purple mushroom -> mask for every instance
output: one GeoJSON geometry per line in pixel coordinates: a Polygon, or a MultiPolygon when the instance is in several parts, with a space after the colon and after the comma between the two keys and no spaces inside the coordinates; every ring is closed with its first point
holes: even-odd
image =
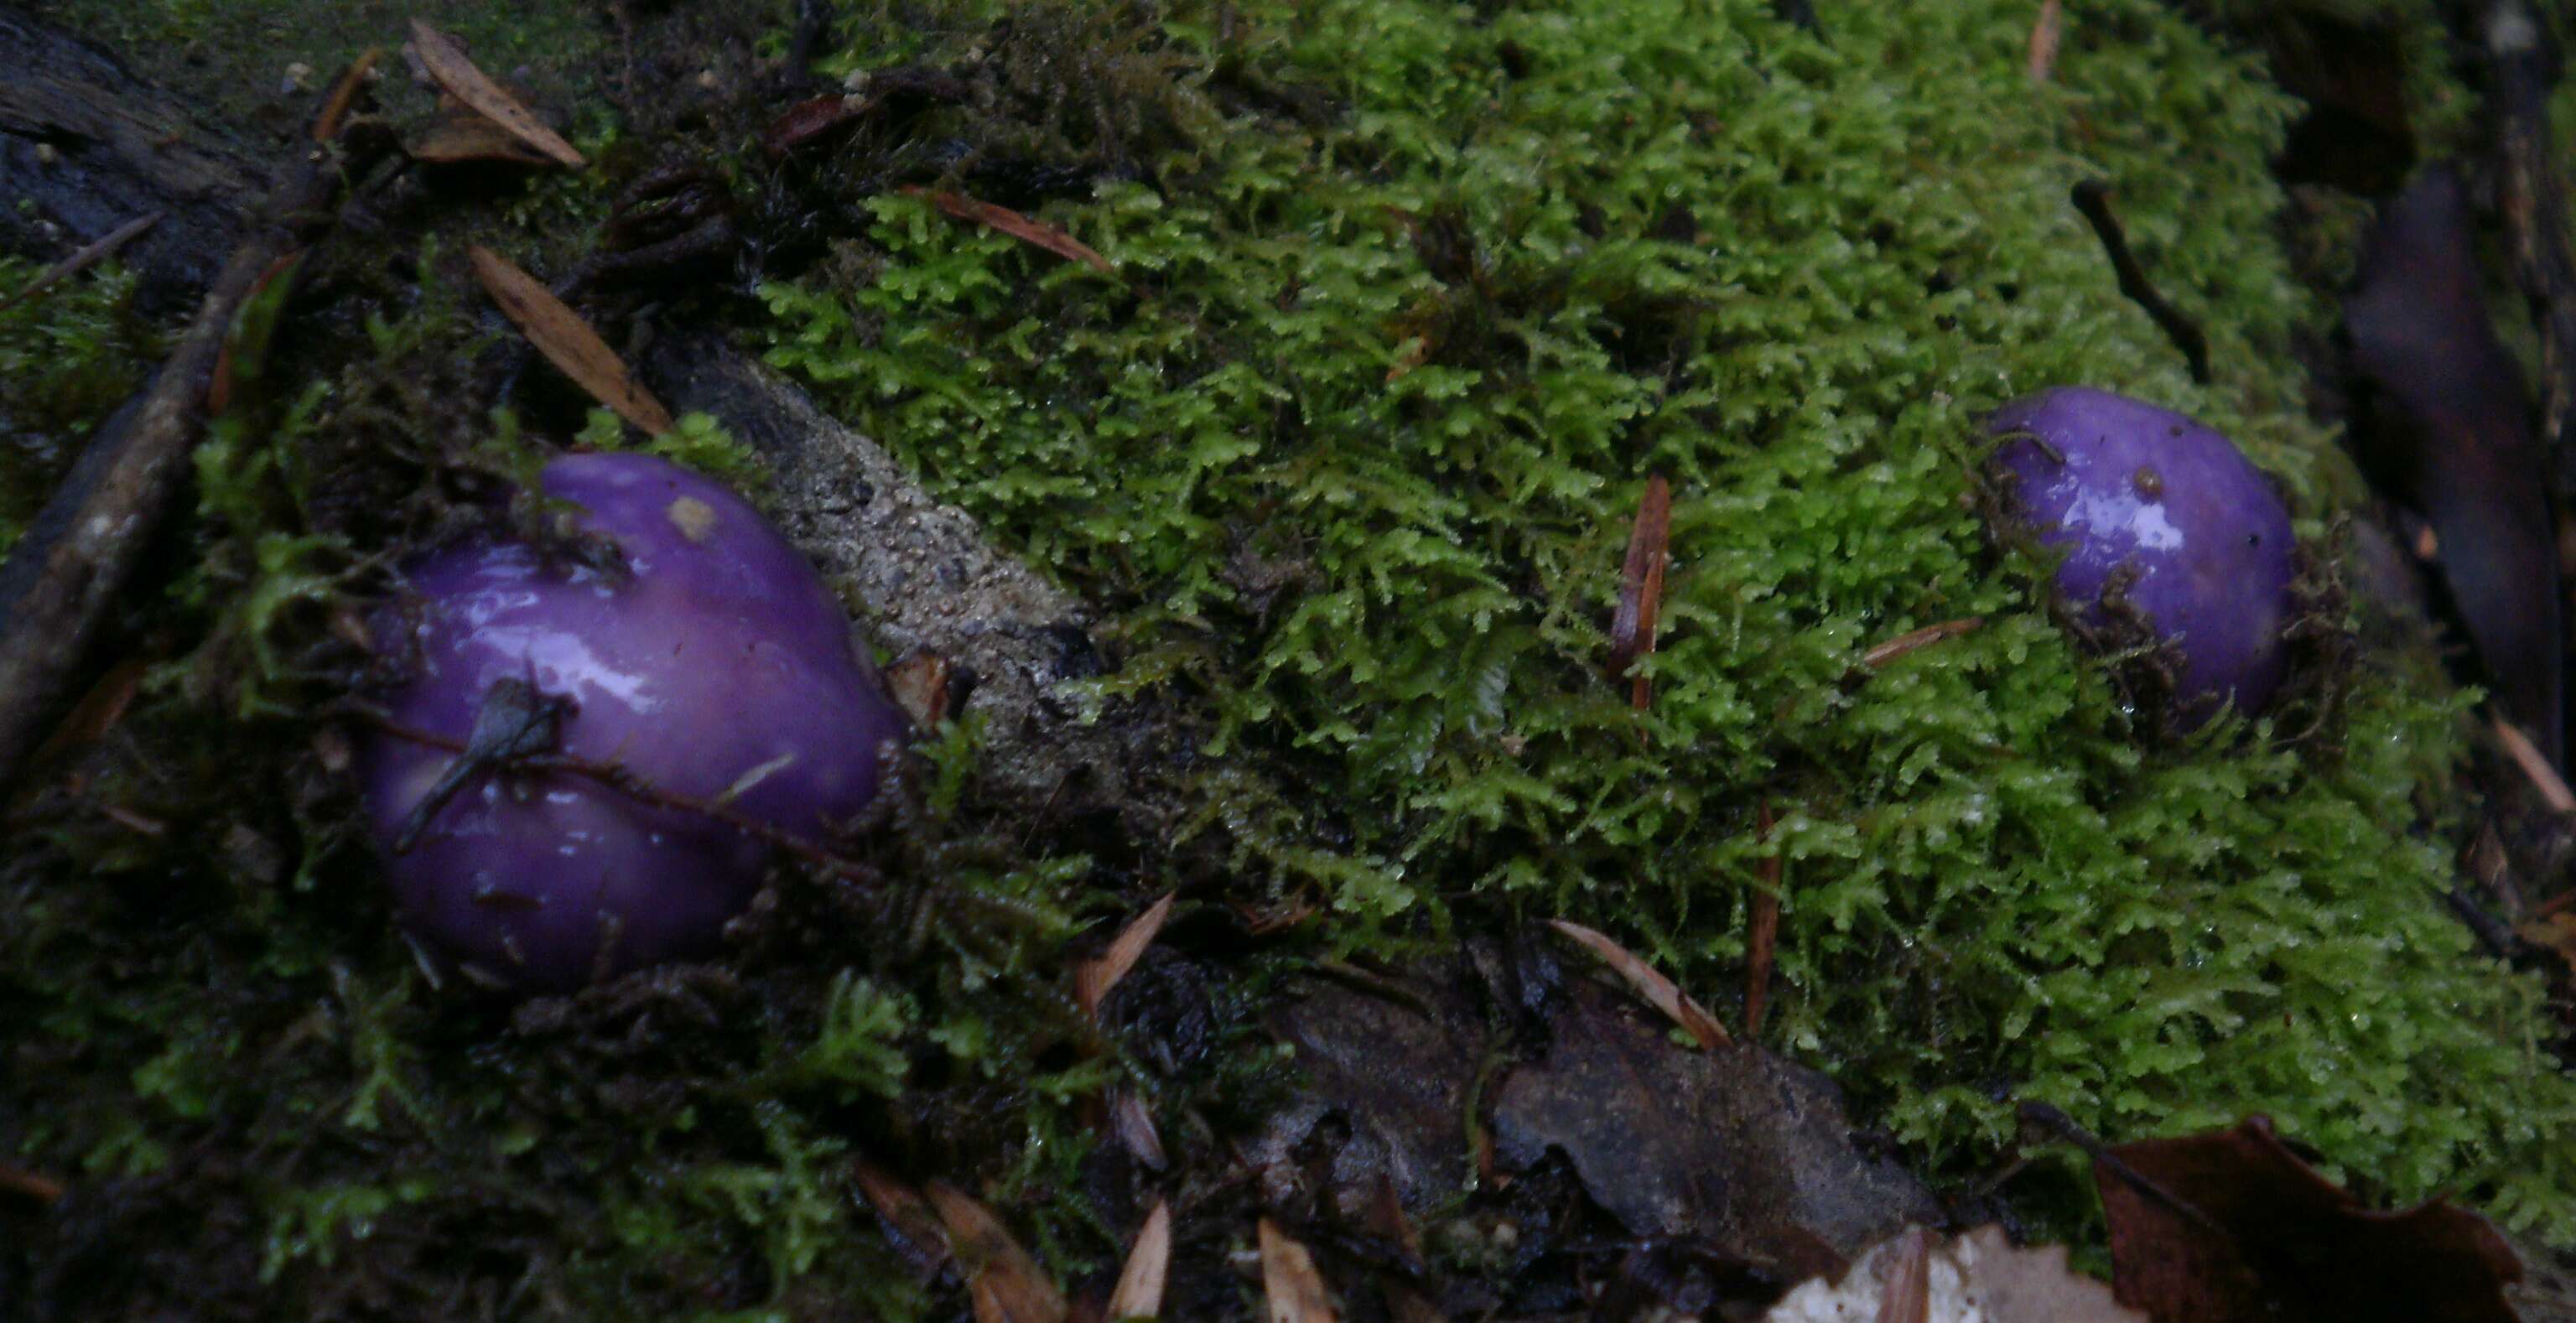
{"type": "Polygon", "coordinates": [[[2286,660],[2281,634],[2293,611],[2294,547],[2288,516],[2269,482],[2224,435],[2181,414],[2105,391],[2061,386],[2007,404],[1990,418],[1989,429],[2005,438],[1994,459],[2017,493],[2017,513],[2044,544],[2066,552],[2055,586],[2081,622],[2113,639],[2158,640],[2177,728],[2196,729],[2229,702],[2246,714],[2261,711],[2282,681],[2286,660]]]}
{"type": "Polygon", "coordinates": [[[564,456],[544,468],[544,492],[577,505],[582,529],[613,544],[623,565],[586,563],[511,540],[485,539],[443,549],[407,570],[404,601],[385,615],[388,630],[408,634],[417,669],[388,702],[392,723],[468,743],[468,756],[385,733],[362,752],[364,794],[404,926],[445,963],[481,983],[525,991],[557,991],[663,960],[703,954],[756,888],[772,847],[707,813],[657,805],[589,776],[512,764],[548,752],[622,769],[669,797],[726,804],[732,812],[805,839],[821,839],[869,804],[879,788],[881,751],[904,724],[852,640],[846,615],[807,562],[745,502],[722,485],[646,455],[564,456]]]}

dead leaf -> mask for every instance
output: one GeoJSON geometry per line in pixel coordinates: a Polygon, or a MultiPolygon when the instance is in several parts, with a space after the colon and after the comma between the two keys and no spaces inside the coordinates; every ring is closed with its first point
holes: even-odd
{"type": "Polygon", "coordinates": [[[1258,1234],[1269,1323],[1335,1323],[1339,1315],[1306,1247],[1281,1231],[1269,1217],[1259,1221],[1258,1234]]]}
{"type": "Polygon", "coordinates": [[[926,1188],[927,1198],[949,1231],[955,1259],[966,1274],[978,1323],[1063,1323],[1069,1308],[1063,1295],[1034,1259],[1020,1247],[1000,1221],[984,1206],[947,1183],[933,1180],[926,1188]]]}
{"type": "Polygon", "coordinates": [[[1276,1112],[1245,1151],[1253,1165],[1285,1170],[1295,1167],[1294,1152],[1327,1116],[1342,1116],[1350,1135],[1331,1156],[1326,1195],[1345,1220],[1364,1221],[1382,1179],[1391,1181],[1404,1201],[1417,1207],[1454,1196],[1467,1185],[1467,1103],[1487,1046],[1484,1017],[1464,992],[1467,970],[1446,965],[1402,985],[1416,995],[1408,1000],[1323,979],[1299,980],[1291,997],[1267,1017],[1266,1027],[1292,1050],[1306,1084],[1292,1103],[1276,1112]]]}
{"type": "Polygon", "coordinates": [[[1141,958],[1169,916],[1177,893],[1167,893],[1130,923],[1099,957],[1080,963],[1074,971],[1075,997],[1085,1015],[1095,1020],[1107,995],[1141,958]]]}
{"type": "Polygon", "coordinates": [[[1634,520],[1623,569],[1621,593],[1611,629],[1610,673],[1613,680],[1631,678],[1631,703],[1636,710],[1644,711],[1652,701],[1651,679],[1643,674],[1630,675],[1638,660],[1655,652],[1663,579],[1669,560],[1670,491],[1661,475],[1650,476],[1634,520]]]}
{"type": "Polygon", "coordinates": [[[1103,273],[1114,273],[1114,267],[1106,257],[1058,228],[1032,219],[1016,211],[946,191],[932,191],[928,195],[937,206],[952,217],[980,224],[1067,259],[1081,262],[1103,273]]]}
{"type": "Polygon", "coordinates": [[[142,659],[130,657],[118,662],[80,699],[29,759],[29,768],[44,767],[62,757],[97,741],[118,723],[130,707],[149,668],[142,659]]]}
{"type": "Polygon", "coordinates": [[[434,164],[453,164],[467,162],[502,162],[536,166],[552,165],[551,159],[522,141],[504,127],[467,107],[460,106],[439,111],[405,138],[404,149],[414,159],[434,164]]]}
{"type": "Polygon", "coordinates": [[[314,142],[328,142],[338,136],[352,107],[382,55],[382,48],[370,47],[343,70],[310,127],[310,136],[314,142]]]}
{"type": "Polygon", "coordinates": [[[522,104],[481,71],[449,37],[430,26],[426,21],[416,18],[411,21],[412,43],[430,77],[446,92],[498,124],[526,144],[563,166],[578,168],[586,164],[581,154],[522,104]]]}
{"type": "Polygon", "coordinates": [[[633,379],[623,363],[582,319],[525,271],[479,244],[468,250],[478,279],[506,316],[520,328],[532,344],[551,362],[598,401],[652,436],[674,431],[674,423],[662,404],[633,379]]]}
{"type": "Polygon", "coordinates": [[[32,279],[15,293],[0,299],[0,312],[37,297],[53,286],[113,253],[116,249],[153,226],[161,219],[161,212],[150,212],[127,222],[63,258],[32,279]]]}
{"type": "Polygon", "coordinates": [[[2117,1298],[2160,1319],[2215,1323],[2371,1323],[2514,1323],[2504,1288],[2522,1277],[2520,1258],[2484,1218],[2438,1201],[2395,1213],[2370,1209],[2294,1155],[2259,1115],[2228,1131],[2118,1145],[2109,1154],[2186,1209],[2173,1206],[2097,1161],[2094,1174],[2107,1216],[2117,1298]]]}
{"type": "Polygon", "coordinates": [[[935,730],[949,713],[951,665],[943,656],[916,648],[885,669],[884,677],[887,690],[919,730],[935,730]]]}
{"type": "Polygon", "coordinates": [[[2365,242],[2357,287],[2344,303],[2344,326],[2356,368],[2370,387],[2355,396],[2355,452],[2374,483],[2424,516],[2438,534],[2442,575],[2489,677],[2498,709],[2525,730],[2549,762],[2560,761],[2562,738],[2561,608],[2547,457],[2531,427],[2523,373],[2497,337],[2484,297],[2474,220],[2464,184],[2450,168],[2435,164],[2383,207],[2365,242]]]}
{"type": "Polygon", "coordinates": [[[1159,1199],[1144,1221],[1120,1273],[1106,1311],[1109,1319],[1154,1318],[1160,1317],[1171,1252],[1171,1220],[1168,1202],[1159,1199]]]}
{"type": "Polygon", "coordinates": [[[1897,659],[1927,646],[1966,634],[1982,626],[1982,616],[1950,620],[1915,630],[1873,646],[1864,653],[1861,659],[1863,665],[1872,669],[1882,668],[1897,659]]]}
{"type": "Polygon", "coordinates": [[[1677,988],[1673,982],[1601,932],[1566,921],[1553,919],[1550,926],[1597,954],[1637,992],[1707,1049],[1729,1046],[1733,1041],[1715,1017],[1677,988]]]}
{"type": "Polygon", "coordinates": [[[918,1282],[929,1283],[953,1260],[946,1232],[934,1213],[919,1194],[868,1162],[854,1163],[853,1177],[862,1195],[880,1219],[888,1239],[918,1282]]]}
{"type": "Polygon", "coordinates": [[[1764,1323],[1843,1323],[1863,1317],[1887,1318],[1885,1283],[1889,1264],[1913,1243],[1929,1246],[1922,1261],[1923,1310],[1914,1316],[1938,1323],[2146,1323],[2147,1317],[2117,1304],[2108,1285],[2071,1270],[2064,1246],[2053,1245],[2029,1249],[2015,1248],[1999,1227],[1985,1226],[1944,1243],[1934,1243],[1921,1228],[1913,1228],[1871,1250],[1835,1283],[1821,1278],[1798,1285],[1764,1317],[1764,1323]]]}
{"type": "Polygon", "coordinates": [[[2052,76],[2061,42],[2063,17],[2061,0],[2044,0],[2028,38],[2027,73],[2033,83],[2046,83],[2052,76]]]}
{"type": "Polygon", "coordinates": [[[1542,1060],[1514,1067],[1489,1094],[1498,1157],[1511,1169],[1525,1172],[1553,1150],[1565,1154],[1593,1200],[1641,1237],[1679,1237],[1800,1278],[1839,1272],[1848,1260],[1906,1224],[1939,1219],[1941,1206],[1899,1166],[1856,1150],[1837,1089],[1821,1075],[1752,1046],[1705,1052],[1677,1046],[1598,983],[1576,979],[1562,986],[1566,1004],[1551,1020],[1549,1046],[1542,1060]]]}

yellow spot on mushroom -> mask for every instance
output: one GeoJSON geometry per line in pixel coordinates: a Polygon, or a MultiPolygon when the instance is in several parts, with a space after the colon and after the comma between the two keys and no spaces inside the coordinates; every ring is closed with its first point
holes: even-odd
{"type": "Polygon", "coordinates": [[[682,496],[673,500],[667,508],[666,516],[693,543],[704,543],[716,524],[718,513],[705,502],[692,496],[682,496]]]}

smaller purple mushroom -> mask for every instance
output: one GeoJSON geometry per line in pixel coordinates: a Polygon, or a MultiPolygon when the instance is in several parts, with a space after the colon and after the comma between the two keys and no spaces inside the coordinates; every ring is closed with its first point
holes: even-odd
{"type": "Polygon", "coordinates": [[[2159,641],[2176,727],[2186,731],[2202,725],[2228,703],[2248,715],[2262,710],[2278,689],[2287,666],[2282,631],[2293,615],[2294,545],[2287,512],[2269,482],[2224,435],[2179,413],[2098,389],[2059,386],[2005,405],[1989,419],[1989,431],[2004,437],[1993,462],[2017,492],[2015,513],[2043,544],[2066,552],[2055,585],[2082,624],[2115,640],[2159,641]]]}
{"type": "Polygon", "coordinates": [[[605,975],[705,953],[757,888],[772,847],[709,814],[653,804],[592,777],[526,765],[548,753],[618,768],[670,797],[715,804],[781,832],[820,842],[870,803],[879,789],[881,750],[904,726],[851,637],[848,619],[807,562],[745,502],[720,484],[649,456],[604,454],[561,457],[542,472],[544,492],[579,507],[578,526],[616,548],[606,567],[494,537],[448,547],[407,568],[403,601],[381,619],[416,669],[387,702],[393,723],[467,743],[467,757],[387,732],[362,751],[364,793],[403,925],[444,964],[482,983],[520,991],[563,991],[605,975]]]}

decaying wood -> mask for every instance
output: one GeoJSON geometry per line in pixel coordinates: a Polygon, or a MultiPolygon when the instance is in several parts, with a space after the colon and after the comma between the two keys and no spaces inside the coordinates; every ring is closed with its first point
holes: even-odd
{"type": "Polygon", "coordinates": [[[0,7],[0,200],[0,250],[49,260],[98,240],[139,216],[157,212],[163,219],[120,252],[121,260],[141,275],[140,298],[148,312],[177,312],[213,281],[237,241],[245,208],[269,190],[266,170],[219,133],[193,121],[185,107],[129,74],[113,57],[80,38],[0,7]]]}
{"type": "Polygon", "coordinates": [[[337,163],[330,147],[307,145],[262,209],[149,387],[103,427],[0,571],[0,793],[14,782],[75,689],[115,600],[186,477],[187,455],[202,432],[207,387],[235,310],[283,253],[303,245],[338,184],[337,163]]]}
{"type": "Polygon", "coordinates": [[[959,715],[984,719],[977,769],[987,788],[1051,815],[1115,814],[1134,831],[1157,836],[1184,812],[1176,796],[1138,775],[1139,768],[1184,769],[1196,745],[1175,713],[1149,701],[1108,703],[1090,720],[1083,682],[1114,669],[1090,637],[1094,618],[1084,603],[990,541],[971,516],[932,497],[882,446],[825,415],[802,391],[718,335],[664,332],[637,370],[672,409],[708,412],[772,462],[775,478],[765,493],[783,530],[857,609],[860,625],[885,656],[927,651],[949,661],[948,704],[959,715]]]}

